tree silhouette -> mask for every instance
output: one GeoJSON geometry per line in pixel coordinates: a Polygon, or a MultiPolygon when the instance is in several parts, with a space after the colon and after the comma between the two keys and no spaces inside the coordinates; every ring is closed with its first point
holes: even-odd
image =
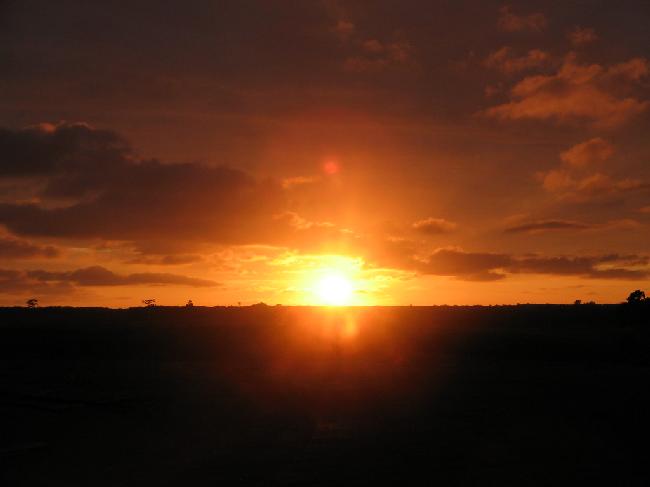
{"type": "Polygon", "coordinates": [[[574,301],[574,305],[581,305],[582,303],[583,302],[579,299],[578,299],[574,301]]]}
{"type": "Polygon", "coordinates": [[[639,303],[645,300],[646,300],[646,296],[644,292],[645,291],[639,290],[638,289],[632,292],[631,292],[626,301],[630,304],[634,304],[639,303]]]}
{"type": "Polygon", "coordinates": [[[147,307],[154,307],[156,302],[156,300],[154,299],[145,299],[141,302],[147,307]]]}
{"type": "Polygon", "coordinates": [[[38,307],[38,299],[32,298],[30,300],[29,298],[26,302],[28,308],[34,308],[38,307]]]}
{"type": "Polygon", "coordinates": [[[191,299],[189,300],[188,301],[185,306],[188,307],[193,307],[194,305],[192,300],[191,299]]]}

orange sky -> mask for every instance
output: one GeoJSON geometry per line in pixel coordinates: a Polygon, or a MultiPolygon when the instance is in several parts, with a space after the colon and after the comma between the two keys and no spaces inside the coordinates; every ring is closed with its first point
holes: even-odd
{"type": "Polygon", "coordinates": [[[137,7],[36,1],[4,3],[0,10],[3,69],[0,114],[0,305],[22,304],[33,296],[43,304],[132,306],[149,297],[161,304],[252,304],[322,304],[318,283],[328,275],[342,276],[352,286],[348,304],[490,304],[526,302],[622,301],[632,289],[649,288],[650,258],[650,11],[644,1],[547,6],[547,2],[316,1],[312,2],[141,2],[137,7]]]}

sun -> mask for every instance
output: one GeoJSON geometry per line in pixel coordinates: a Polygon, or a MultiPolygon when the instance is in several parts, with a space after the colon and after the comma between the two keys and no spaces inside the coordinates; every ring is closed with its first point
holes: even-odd
{"type": "Polygon", "coordinates": [[[332,273],[324,276],[317,281],[315,288],[315,293],[320,303],[325,305],[336,306],[343,306],[349,304],[352,299],[354,290],[351,282],[348,278],[341,274],[332,273]]]}

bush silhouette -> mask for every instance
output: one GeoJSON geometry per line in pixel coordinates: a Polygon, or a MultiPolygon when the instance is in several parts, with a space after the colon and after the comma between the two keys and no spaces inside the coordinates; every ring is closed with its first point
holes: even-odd
{"type": "Polygon", "coordinates": [[[636,304],[647,300],[644,291],[640,290],[636,290],[632,292],[631,292],[626,301],[630,304],[636,304]]]}

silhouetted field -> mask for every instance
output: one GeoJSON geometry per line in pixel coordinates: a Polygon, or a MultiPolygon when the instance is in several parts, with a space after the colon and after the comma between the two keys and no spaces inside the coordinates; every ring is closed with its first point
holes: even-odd
{"type": "Polygon", "coordinates": [[[558,306],[394,308],[142,308],[126,310],[50,308],[0,310],[0,484],[8,486],[178,486],[251,485],[268,486],[373,485],[582,485],[596,481],[620,485],[648,485],[647,445],[650,429],[650,317],[647,306],[558,306]]]}

